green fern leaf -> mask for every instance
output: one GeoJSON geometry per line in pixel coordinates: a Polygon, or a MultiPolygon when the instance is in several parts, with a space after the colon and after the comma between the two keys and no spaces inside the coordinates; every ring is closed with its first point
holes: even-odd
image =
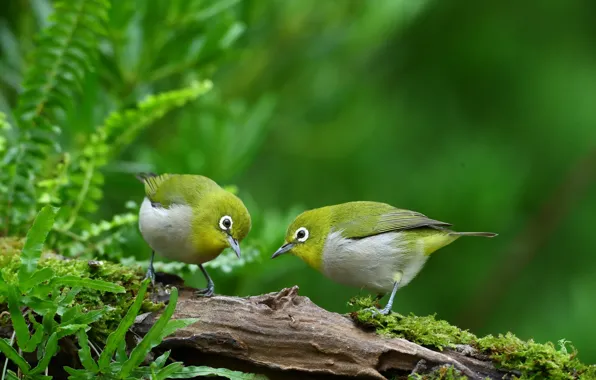
{"type": "MultiPolygon", "coordinates": [[[[21,129],[29,130],[40,129],[56,133],[58,129],[53,127],[57,122],[57,113],[66,109],[72,104],[72,97],[80,88],[86,72],[92,71],[96,57],[99,38],[105,34],[105,24],[107,20],[110,3],[106,0],[76,0],[72,1],[58,1],[55,5],[55,11],[51,17],[52,24],[42,32],[38,40],[38,45],[31,58],[32,63],[24,76],[23,92],[19,98],[17,115],[21,129]]],[[[46,142],[48,135],[38,139],[46,142]]]]}
{"type": "MultiPolygon", "coordinates": [[[[68,194],[62,199],[73,200],[66,205],[69,210],[69,215],[67,220],[60,229],[67,230],[76,225],[81,225],[81,214],[90,214],[97,210],[99,201],[103,195],[101,187],[103,183],[103,176],[99,170],[112,158],[121,152],[123,148],[134,140],[142,130],[174,109],[179,108],[203,95],[212,88],[212,81],[206,80],[201,82],[193,82],[190,87],[161,93],[150,96],[138,103],[136,108],[128,110],[114,112],[107,117],[105,123],[91,137],[81,151],[80,156],[73,160],[74,163],[70,170],[70,184],[66,190],[68,194]]],[[[88,222],[85,226],[90,227],[88,222]]]]}
{"type": "Polygon", "coordinates": [[[48,155],[60,150],[57,137],[60,133],[60,117],[71,105],[75,94],[79,91],[86,72],[93,70],[97,54],[99,38],[104,34],[110,4],[108,0],[64,0],[55,2],[55,11],[51,16],[50,25],[44,29],[38,37],[23,82],[23,91],[19,97],[15,117],[18,124],[18,134],[14,148],[2,153],[2,162],[10,176],[10,181],[6,182],[6,189],[1,189],[0,202],[4,215],[0,215],[0,220],[6,223],[3,230],[7,235],[9,225],[13,234],[21,233],[25,224],[33,217],[39,200],[43,203],[54,203],[53,191],[38,196],[35,184],[41,182],[48,155]]]}

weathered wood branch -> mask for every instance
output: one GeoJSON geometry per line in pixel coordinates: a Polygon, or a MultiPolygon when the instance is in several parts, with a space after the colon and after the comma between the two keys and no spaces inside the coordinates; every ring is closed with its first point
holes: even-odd
{"type": "MultiPolygon", "coordinates": [[[[171,349],[173,359],[184,361],[186,365],[202,365],[219,366],[267,375],[272,379],[314,379],[352,377],[367,379],[385,379],[390,376],[429,372],[438,366],[451,365],[472,379],[489,378],[503,378],[504,372],[497,371],[489,360],[480,356],[472,357],[471,348],[458,352],[454,350],[434,351],[403,339],[390,339],[362,329],[347,316],[329,312],[317,306],[306,297],[298,295],[297,286],[279,292],[243,298],[224,296],[215,296],[211,298],[197,298],[191,289],[182,288],[174,318],[199,318],[199,322],[177,332],[162,343],[161,349],[171,349]]],[[[133,330],[141,335],[147,332],[156,319],[157,314],[146,314],[138,318],[133,330]]]]}

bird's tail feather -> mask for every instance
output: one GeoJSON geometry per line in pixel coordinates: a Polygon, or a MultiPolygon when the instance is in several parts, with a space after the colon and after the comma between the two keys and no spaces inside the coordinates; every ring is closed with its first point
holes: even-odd
{"type": "Polygon", "coordinates": [[[498,236],[498,234],[489,232],[453,232],[449,233],[452,235],[463,236],[476,236],[487,237],[491,238],[497,236],[498,236]]]}
{"type": "Polygon", "coordinates": [[[157,175],[157,174],[149,172],[146,173],[144,172],[140,173],[137,173],[135,176],[140,182],[145,183],[148,178],[156,177],[157,175]]]}

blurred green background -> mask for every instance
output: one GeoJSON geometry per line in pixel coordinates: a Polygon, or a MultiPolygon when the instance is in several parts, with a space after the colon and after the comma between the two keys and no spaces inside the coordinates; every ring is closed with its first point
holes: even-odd
{"type": "MultiPolygon", "coordinates": [[[[471,1],[373,0],[316,1],[312,0],[144,0],[113,2],[106,40],[101,42],[101,55],[95,73],[87,76],[81,97],[64,118],[63,146],[75,146],[114,108],[131,106],[146,95],[187,85],[191,79],[212,78],[216,88],[207,96],[152,125],[106,169],[105,198],[98,217],[107,217],[123,210],[127,200],[142,201],[142,188],[131,174],[138,171],[204,174],[225,185],[236,185],[253,216],[252,244],[258,248],[259,258],[229,273],[211,268],[218,293],[244,295],[274,291],[297,284],[301,293],[328,310],[346,312],[348,299],[360,291],[332,283],[292,256],[269,261],[270,254],[282,243],[286,224],[304,209],[353,200],[376,200],[419,211],[433,218],[453,223],[458,230],[487,230],[501,234],[495,240],[464,238],[436,253],[415,281],[398,293],[394,310],[403,313],[432,314],[479,334],[512,331],[524,339],[573,341],[584,361],[596,362],[596,240],[591,230],[596,212],[596,43],[595,2],[572,0],[476,2],[471,1]]],[[[15,104],[27,55],[33,45],[33,34],[46,24],[53,2],[44,0],[22,0],[3,3],[0,21],[0,111],[7,112],[15,104]]],[[[129,254],[145,261],[151,251],[135,231],[126,242],[129,254]]],[[[191,284],[203,286],[200,274],[191,284]]]]}

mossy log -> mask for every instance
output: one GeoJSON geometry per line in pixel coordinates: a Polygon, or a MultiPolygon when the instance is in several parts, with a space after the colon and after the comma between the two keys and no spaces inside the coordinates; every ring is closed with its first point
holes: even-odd
{"type": "MultiPolygon", "coordinates": [[[[317,306],[306,297],[298,295],[298,286],[278,292],[243,298],[217,295],[210,298],[196,297],[192,289],[182,288],[174,318],[199,318],[198,322],[165,339],[160,348],[172,350],[172,357],[189,365],[206,365],[264,374],[273,379],[325,379],[349,377],[364,379],[406,378],[410,374],[435,372],[442,367],[451,366],[470,379],[502,379],[509,373],[496,370],[489,358],[476,353],[470,346],[462,346],[460,351],[447,349],[441,352],[432,350],[403,339],[383,337],[372,331],[365,331],[348,316],[330,312],[317,306]]],[[[146,334],[160,313],[147,313],[138,317],[133,330],[140,335],[146,334]]]]}
{"type": "MultiPolygon", "coordinates": [[[[167,337],[154,351],[172,350],[170,358],[188,365],[203,365],[265,375],[271,379],[324,379],[347,378],[370,379],[477,379],[532,378],[567,379],[596,379],[596,366],[581,363],[574,348],[569,349],[564,341],[557,346],[552,343],[539,344],[532,341],[523,341],[511,334],[479,337],[431,316],[404,316],[394,313],[387,316],[373,315],[369,308],[373,303],[372,298],[359,298],[352,301],[358,311],[345,315],[329,312],[317,306],[306,297],[298,295],[298,287],[284,289],[279,292],[249,297],[235,297],[219,295],[210,298],[196,297],[194,289],[187,288],[178,276],[158,273],[158,281],[143,303],[143,314],[138,316],[127,338],[129,348],[134,346],[155,322],[169,298],[168,290],[174,286],[181,291],[173,319],[198,318],[198,322],[167,337]]],[[[86,310],[110,306],[105,318],[92,324],[89,336],[100,349],[106,337],[117,325],[137,295],[144,274],[141,269],[103,262],[67,259],[47,252],[38,265],[50,267],[57,274],[65,273],[83,278],[101,279],[125,287],[126,293],[117,295],[85,289],[72,300],[86,310]]],[[[61,349],[50,365],[50,373],[57,379],[66,378],[63,365],[80,368],[78,348],[74,337],[67,337],[60,341],[61,349]]],[[[0,238],[0,263],[5,279],[15,278],[19,266],[20,242],[0,238]]],[[[0,298],[0,337],[10,338],[13,334],[6,302],[0,298]]],[[[34,356],[26,359],[37,361],[34,356]]]]}

